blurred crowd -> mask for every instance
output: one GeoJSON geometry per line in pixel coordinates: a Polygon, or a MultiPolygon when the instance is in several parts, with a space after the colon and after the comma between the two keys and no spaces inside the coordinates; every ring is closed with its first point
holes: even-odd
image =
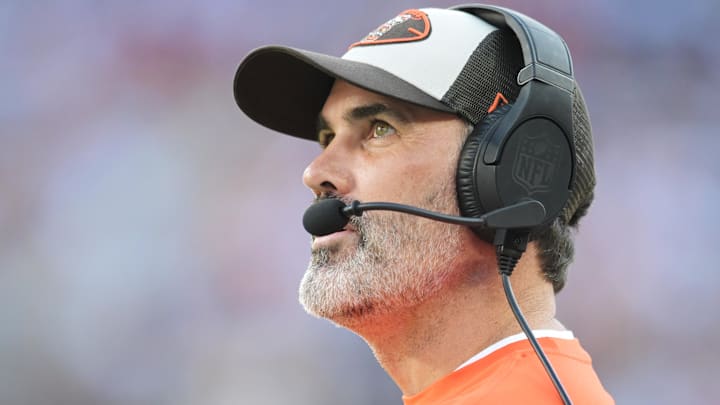
{"type": "MultiPolygon", "coordinates": [[[[154,405],[295,404],[400,404],[400,394],[359,338],[305,314],[297,303],[297,286],[307,263],[310,242],[299,221],[312,196],[299,181],[304,167],[319,150],[315,144],[273,134],[247,119],[234,105],[231,82],[238,63],[247,52],[260,45],[278,43],[339,55],[347,46],[404,9],[428,6],[449,7],[448,1],[264,2],[217,0],[198,2],[161,0],[152,2],[42,1],[5,1],[0,7],[0,402],[4,405],[67,404],[154,405]]],[[[713,257],[720,199],[719,139],[715,122],[720,91],[719,2],[712,0],[666,3],[612,0],[502,0],[497,3],[530,14],[565,36],[574,56],[576,73],[590,110],[595,137],[598,184],[595,203],[577,235],[577,256],[566,288],[559,296],[560,319],[584,342],[606,387],[620,404],[710,403],[718,398],[720,324],[712,309],[720,307],[720,273],[713,257]]]]}

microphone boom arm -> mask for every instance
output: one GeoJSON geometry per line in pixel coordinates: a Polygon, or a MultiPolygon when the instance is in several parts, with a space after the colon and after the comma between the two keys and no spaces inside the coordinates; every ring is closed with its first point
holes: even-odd
{"type": "Polygon", "coordinates": [[[531,228],[541,224],[545,218],[546,213],[543,205],[537,200],[525,200],[487,213],[477,218],[462,217],[449,215],[401,204],[385,202],[375,202],[361,203],[356,200],[349,205],[341,209],[342,214],[348,217],[355,216],[361,216],[364,211],[381,210],[395,211],[423,217],[448,223],[473,227],[483,227],[512,229],[531,228]]]}

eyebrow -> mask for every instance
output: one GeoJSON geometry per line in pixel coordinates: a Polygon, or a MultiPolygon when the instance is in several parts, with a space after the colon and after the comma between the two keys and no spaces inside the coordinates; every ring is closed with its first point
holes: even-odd
{"type": "MultiPolygon", "coordinates": [[[[408,116],[403,112],[384,103],[372,103],[370,104],[358,106],[346,112],[343,116],[343,120],[351,123],[360,120],[380,114],[386,114],[403,123],[411,122],[408,116]]],[[[318,133],[323,130],[331,129],[325,118],[320,113],[318,116],[316,128],[318,133]]]]}

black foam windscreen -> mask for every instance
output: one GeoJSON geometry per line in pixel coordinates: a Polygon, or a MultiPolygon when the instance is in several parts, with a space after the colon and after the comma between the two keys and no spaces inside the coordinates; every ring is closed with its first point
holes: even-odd
{"type": "Polygon", "coordinates": [[[310,206],[305,212],[303,216],[303,225],[306,231],[312,235],[319,236],[327,235],[342,230],[350,219],[341,211],[347,206],[344,202],[338,199],[332,199],[324,199],[310,206]]]}

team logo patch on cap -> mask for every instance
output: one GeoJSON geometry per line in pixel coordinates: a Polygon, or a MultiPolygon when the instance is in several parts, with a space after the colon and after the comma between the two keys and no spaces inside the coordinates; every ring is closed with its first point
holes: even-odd
{"type": "Polygon", "coordinates": [[[417,41],[425,39],[430,33],[430,22],[427,14],[419,10],[411,9],[401,13],[396,17],[383,24],[369,34],[361,40],[351,45],[350,48],[357,46],[371,45],[389,43],[395,43],[417,41]]]}

